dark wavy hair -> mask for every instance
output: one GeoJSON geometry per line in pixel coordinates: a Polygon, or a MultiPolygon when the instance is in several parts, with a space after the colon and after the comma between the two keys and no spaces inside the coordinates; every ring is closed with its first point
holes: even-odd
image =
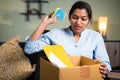
{"type": "Polygon", "coordinates": [[[86,9],[87,13],[88,13],[88,17],[91,23],[92,21],[92,11],[91,7],[87,2],[83,1],[76,1],[78,2],[74,3],[70,10],[69,15],[69,19],[71,15],[74,11],[74,10],[79,9],[86,9]]]}

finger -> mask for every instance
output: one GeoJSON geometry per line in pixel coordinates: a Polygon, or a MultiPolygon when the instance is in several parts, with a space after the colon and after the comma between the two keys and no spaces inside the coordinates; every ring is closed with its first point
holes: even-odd
{"type": "Polygon", "coordinates": [[[108,66],[104,63],[99,64],[104,67],[108,66]]]}
{"type": "Polygon", "coordinates": [[[103,63],[101,63],[100,66],[100,70],[107,71],[107,65],[103,63]]]}
{"type": "Polygon", "coordinates": [[[102,74],[102,78],[106,78],[107,74],[107,73],[101,70],[100,73],[102,74]]]}
{"type": "Polygon", "coordinates": [[[101,73],[106,75],[108,72],[107,65],[103,63],[101,63],[100,68],[99,68],[101,73]]]}
{"type": "Polygon", "coordinates": [[[49,18],[49,22],[52,24],[56,22],[58,20],[57,17],[53,17],[55,18],[49,18]]]}
{"type": "Polygon", "coordinates": [[[107,70],[100,70],[100,74],[101,73],[106,75],[108,72],[107,70]]]}
{"type": "Polygon", "coordinates": [[[53,12],[49,14],[49,18],[51,18],[53,14],[53,12]]]}
{"type": "Polygon", "coordinates": [[[106,74],[108,72],[107,68],[103,67],[100,67],[100,72],[106,74]]]}
{"type": "Polygon", "coordinates": [[[53,19],[55,23],[58,19],[58,16],[56,16],[53,18],[53,19]]]}
{"type": "Polygon", "coordinates": [[[105,76],[103,73],[102,78],[106,78],[106,74],[105,76]]]}
{"type": "Polygon", "coordinates": [[[101,72],[102,76],[102,78],[106,78],[107,76],[107,74],[108,73],[104,74],[106,72],[101,72]]]}
{"type": "Polygon", "coordinates": [[[97,58],[93,61],[98,62],[99,62],[101,61],[97,58]]]}

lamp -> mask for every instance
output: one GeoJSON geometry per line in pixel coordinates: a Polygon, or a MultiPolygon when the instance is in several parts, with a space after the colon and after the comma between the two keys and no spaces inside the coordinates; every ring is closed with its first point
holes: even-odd
{"type": "Polygon", "coordinates": [[[99,30],[100,34],[102,35],[104,39],[107,39],[106,33],[107,27],[108,17],[106,16],[101,16],[98,18],[98,22],[99,30]]]}

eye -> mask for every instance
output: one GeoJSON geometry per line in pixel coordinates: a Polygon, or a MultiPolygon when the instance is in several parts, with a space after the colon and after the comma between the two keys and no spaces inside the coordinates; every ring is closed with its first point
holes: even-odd
{"type": "Polygon", "coordinates": [[[88,20],[88,17],[81,17],[82,21],[84,21],[88,20]]]}
{"type": "Polygon", "coordinates": [[[71,19],[77,19],[80,18],[75,15],[70,16],[73,18],[71,19]]]}

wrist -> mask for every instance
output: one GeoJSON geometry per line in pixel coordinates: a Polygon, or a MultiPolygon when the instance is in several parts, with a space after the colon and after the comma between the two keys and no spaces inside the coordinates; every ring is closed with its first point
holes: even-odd
{"type": "Polygon", "coordinates": [[[50,24],[46,23],[48,22],[42,21],[40,25],[39,26],[39,27],[46,28],[48,28],[46,27],[50,24]]]}

